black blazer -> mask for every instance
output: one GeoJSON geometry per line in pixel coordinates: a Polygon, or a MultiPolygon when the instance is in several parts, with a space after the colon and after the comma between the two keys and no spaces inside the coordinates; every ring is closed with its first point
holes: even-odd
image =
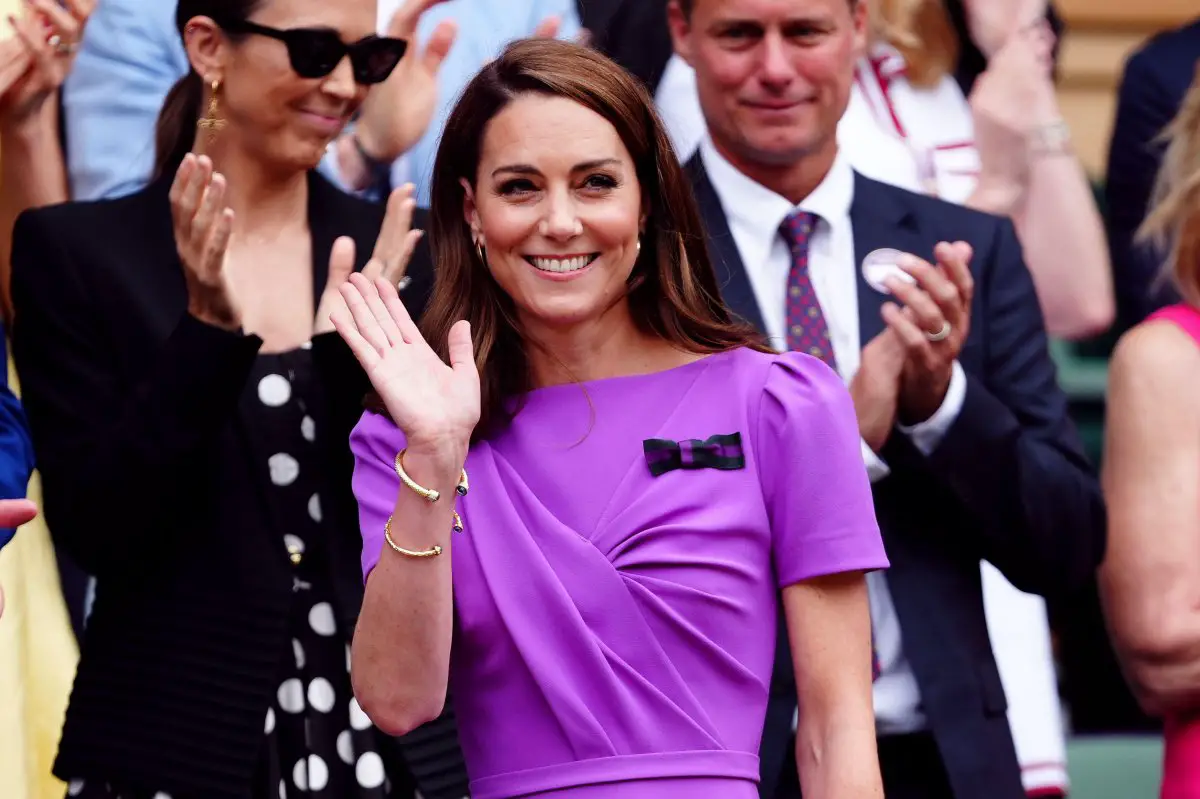
{"type": "MultiPolygon", "coordinates": [[[[240,416],[239,401],[262,340],[209,327],[186,313],[186,288],[172,233],[166,178],[137,193],[116,200],[65,204],[24,213],[16,223],[13,248],[14,352],[43,481],[46,518],[57,542],[99,581],[86,635],[54,772],[60,776],[129,781],[185,796],[248,797],[280,657],[286,652],[292,577],[280,530],[272,525],[250,470],[249,447],[257,431],[240,416]]],[[[345,441],[360,415],[369,381],[335,332],[314,339],[313,356],[327,389],[326,418],[316,425],[328,450],[329,508],[340,533],[329,547],[344,631],[352,631],[362,594],[356,507],[350,488],[352,457],[345,441]]],[[[328,254],[337,235],[353,236],[360,268],[372,251],[384,209],[348,196],[312,172],[308,185],[315,299],[326,286],[328,254]]],[[[422,245],[407,270],[413,281],[402,295],[414,316],[422,311],[433,282],[429,250],[422,245]]]]}
{"type": "Polygon", "coordinates": [[[1179,293],[1169,281],[1157,282],[1167,255],[1156,246],[1134,243],[1135,234],[1145,218],[1165,144],[1156,140],[1181,107],[1200,60],[1200,18],[1189,25],[1155,36],[1129,58],[1124,68],[1108,159],[1106,179],[1106,224],[1111,253],[1120,324],[1123,328],[1139,323],[1156,310],[1179,300],[1179,293]]]}
{"type": "MultiPolygon", "coordinates": [[[[1057,384],[1038,301],[1010,221],[898,189],[856,174],[851,216],[855,241],[858,304],[861,341],[864,345],[884,329],[880,308],[886,297],[866,284],[858,267],[866,253],[886,246],[930,257],[938,240],[970,241],[975,253],[971,267],[976,286],[969,335],[959,360],[968,378],[963,410],[931,457],[924,457],[903,434],[892,434],[881,454],[891,473],[873,485],[876,512],[891,565],[887,580],[903,632],[905,653],[919,685],[925,713],[958,799],[1020,799],[1024,794],[1006,715],[1006,700],[991,649],[981,593],[980,560],[991,560],[1017,588],[1045,596],[1065,593],[1087,581],[1103,558],[1106,520],[1100,490],[1067,412],[1067,400],[1057,384]]],[[[762,318],[720,202],[697,155],[688,166],[707,231],[724,299],[735,313],[762,330],[762,318]]],[[[762,751],[763,797],[771,797],[791,738],[791,717],[796,705],[791,660],[785,636],[779,642],[762,751]]]]}

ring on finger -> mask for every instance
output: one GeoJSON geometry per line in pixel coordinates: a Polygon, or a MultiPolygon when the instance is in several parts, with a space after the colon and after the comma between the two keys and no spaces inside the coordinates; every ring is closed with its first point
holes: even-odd
{"type": "Polygon", "coordinates": [[[47,40],[48,45],[59,54],[69,54],[75,51],[76,46],[74,43],[66,41],[61,35],[54,33],[47,40]]]}
{"type": "Polygon", "coordinates": [[[949,321],[943,320],[941,328],[937,331],[933,333],[925,332],[926,338],[931,342],[939,342],[945,340],[950,334],[952,329],[949,321]]]}
{"type": "Polygon", "coordinates": [[[397,282],[396,286],[398,291],[404,291],[411,283],[413,279],[409,276],[405,275],[400,278],[397,282]]]}

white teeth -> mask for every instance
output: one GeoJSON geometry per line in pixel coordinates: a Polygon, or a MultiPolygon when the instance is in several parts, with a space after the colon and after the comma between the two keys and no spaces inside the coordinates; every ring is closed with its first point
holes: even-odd
{"type": "Polygon", "coordinates": [[[591,256],[579,256],[565,259],[533,257],[529,259],[537,269],[549,272],[562,273],[576,271],[586,267],[591,261],[591,256]]]}

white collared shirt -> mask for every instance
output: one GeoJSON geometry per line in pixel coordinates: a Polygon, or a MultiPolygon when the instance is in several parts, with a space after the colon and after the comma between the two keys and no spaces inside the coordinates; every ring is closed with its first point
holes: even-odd
{"type": "MultiPolygon", "coordinates": [[[[726,213],[731,232],[759,306],[769,340],[776,349],[786,349],[785,294],[792,258],[779,229],[786,216],[799,209],[819,216],[809,244],[809,274],[827,325],[838,371],[847,384],[859,369],[861,348],[857,295],[857,265],[850,212],[854,193],[854,173],[848,160],[840,152],[829,172],[815,190],[797,206],[741,173],[717,152],[707,135],[698,147],[705,169],[726,213]]],[[[901,631],[883,571],[867,574],[873,630],[882,673],[874,685],[874,706],[879,734],[899,734],[925,728],[917,683],[903,652],[901,631]]],[[[966,391],[965,375],[956,361],[949,391],[942,405],[931,419],[913,428],[900,428],[927,454],[935,448],[960,412],[966,391]]],[[[864,461],[873,482],[888,474],[886,464],[863,443],[864,461]]]]}

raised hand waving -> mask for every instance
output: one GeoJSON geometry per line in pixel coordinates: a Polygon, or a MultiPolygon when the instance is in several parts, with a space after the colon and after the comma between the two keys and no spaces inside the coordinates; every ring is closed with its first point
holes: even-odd
{"type": "Polygon", "coordinates": [[[469,322],[459,321],[451,328],[448,339],[449,364],[443,361],[426,342],[401,301],[394,284],[379,276],[373,281],[360,274],[353,274],[340,290],[346,304],[332,312],[333,325],[354,353],[386,407],[393,421],[405,434],[410,443],[451,444],[464,449],[480,417],[480,380],[475,362],[469,322]]]}

